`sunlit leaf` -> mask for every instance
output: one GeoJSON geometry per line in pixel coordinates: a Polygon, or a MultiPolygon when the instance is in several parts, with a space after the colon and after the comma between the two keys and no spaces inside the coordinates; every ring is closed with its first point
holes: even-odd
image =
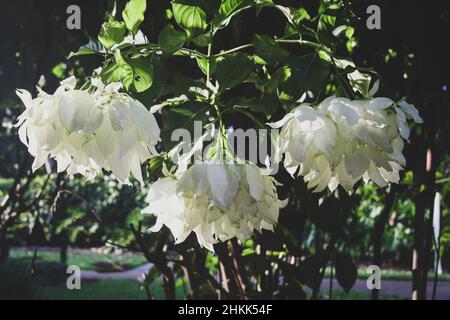
{"type": "Polygon", "coordinates": [[[130,0],[127,4],[122,14],[125,24],[128,30],[134,35],[138,30],[140,25],[144,20],[144,16],[146,9],[146,0],[130,0]]]}
{"type": "Polygon", "coordinates": [[[126,30],[125,23],[117,21],[110,17],[109,21],[103,23],[100,32],[98,36],[99,41],[104,45],[104,47],[108,49],[119,43],[123,41],[125,34],[126,30]]]}

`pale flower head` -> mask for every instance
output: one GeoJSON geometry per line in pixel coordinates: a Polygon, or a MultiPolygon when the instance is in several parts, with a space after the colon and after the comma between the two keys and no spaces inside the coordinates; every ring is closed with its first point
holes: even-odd
{"type": "Polygon", "coordinates": [[[142,211],[156,215],[157,219],[155,226],[150,231],[158,231],[165,224],[171,231],[177,243],[182,243],[191,232],[195,233],[200,245],[212,251],[215,243],[236,237],[242,241],[249,239],[255,231],[272,230],[278,221],[279,211],[286,203],[278,199],[276,188],[276,182],[272,177],[261,175],[261,170],[253,164],[233,164],[199,163],[193,165],[177,179],[169,177],[163,178],[151,185],[147,198],[149,206],[142,211]]]}
{"type": "Polygon", "coordinates": [[[61,86],[51,95],[40,90],[38,95],[34,100],[27,90],[17,90],[18,95],[25,105],[26,109],[18,118],[19,134],[20,140],[27,146],[30,154],[35,157],[32,169],[35,170],[42,166],[48,158],[55,158],[58,172],[66,171],[70,174],[80,173],[88,178],[92,179],[103,170],[111,171],[120,181],[127,182],[130,174],[143,183],[140,165],[146,160],[156,153],[155,146],[159,138],[159,128],[153,114],[149,111],[138,101],[118,91],[122,87],[117,82],[106,86],[97,79],[91,81],[97,89],[93,93],[83,90],[75,90],[76,79],[72,77],[61,82],[61,86]]]}
{"type": "Polygon", "coordinates": [[[300,105],[278,122],[270,124],[273,128],[281,128],[280,139],[280,151],[285,155],[284,166],[291,175],[297,174],[303,177],[309,188],[317,192],[322,191],[327,187],[332,191],[340,185],[349,192],[353,191],[353,187],[362,177],[366,182],[371,180],[380,186],[385,186],[389,183],[397,183],[399,179],[399,172],[405,166],[406,162],[402,153],[405,141],[409,138],[410,131],[407,120],[413,120],[418,123],[423,122],[415,107],[403,101],[396,104],[390,99],[381,97],[362,100],[352,100],[345,98],[328,97],[316,107],[306,104],[300,105]]]}

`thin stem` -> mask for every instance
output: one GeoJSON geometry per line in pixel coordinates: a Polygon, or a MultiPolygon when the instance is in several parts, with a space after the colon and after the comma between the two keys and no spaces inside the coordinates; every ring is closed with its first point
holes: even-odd
{"type": "Polygon", "coordinates": [[[226,51],[223,51],[214,55],[213,55],[208,58],[215,58],[230,54],[236,52],[240,51],[244,49],[253,47],[253,44],[249,43],[251,44],[248,44],[242,45],[226,51]]]}
{"type": "Polygon", "coordinates": [[[227,140],[226,130],[222,119],[222,114],[217,104],[213,104],[216,111],[218,119],[219,124],[219,135],[220,133],[219,140],[219,147],[221,152],[220,156],[222,161],[225,161],[227,155],[226,153],[228,145],[227,140]]]}
{"type": "Polygon", "coordinates": [[[191,56],[203,58],[208,58],[208,56],[202,53],[195,50],[190,49],[186,48],[182,48],[177,51],[177,52],[184,56],[186,56],[193,57],[191,56]]]}
{"type": "MultiPolygon", "coordinates": [[[[322,45],[310,41],[298,39],[273,39],[278,43],[295,44],[306,45],[324,50],[327,54],[331,54],[331,52],[323,47],[322,45]]],[[[226,51],[223,51],[214,55],[212,55],[208,58],[215,58],[219,57],[233,53],[249,48],[254,47],[253,43],[249,43],[249,44],[242,45],[226,51]]]]}
{"type": "Polygon", "coordinates": [[[206,73],[207,79],[206,78],[207,84],[210,84],[211,70],[211,66],[210,59],[212,51],[212,42],[208,45],[207,58],[207,75],[206,73]]]}

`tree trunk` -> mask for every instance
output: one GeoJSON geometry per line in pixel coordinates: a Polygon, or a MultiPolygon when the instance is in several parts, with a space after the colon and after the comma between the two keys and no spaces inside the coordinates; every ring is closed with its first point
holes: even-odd
{"type": "Polygon", "coordinates": [[[9,257],[9,247],[7,242],[6,235],[5,233],[0,231],[0,267],[7,264],[9,257]]]}
{"type": "MultiPolygon", "coordinates": [[[[382,244],[383,236],[387,222],[388,222],[390,213],[391,213],[394,202],[395,196],[395,190],[392,184],[390,192],[386,194],[385,201],[385,205],[380,215],[375,223],[375,225],[372,237],[373,247],[373,255],[372,264],[376,265],[381,267],[382,261],[382,244]]],[[[377,300],[379,296],[379,289],[373,289],[371,296],[372,300],[377,300]]]]}
{"type": "Polygon", "coordinates": [[[431,209],[433,206],[433,197],[435,190],[434,180],[435,174],[435,166],[433,166],[432,149],[428,147],[426,155],[426,165],[424,181],[425,189],[422,193],[418,195],[415,202],[416,212],[414,223],[414,243],[413,250],[412,273],[412,300],[422,300],[426,299],[428,275],[428,268],[430,263],[426,261],[430,258],[431,246],[431,234],[432,230],[428,227],[431,220],[426,221],[425,213],[427,208],[431,209]]]}

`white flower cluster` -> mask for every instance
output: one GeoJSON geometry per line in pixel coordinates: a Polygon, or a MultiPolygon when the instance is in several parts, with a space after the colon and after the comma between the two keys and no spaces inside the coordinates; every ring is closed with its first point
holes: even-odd
{"type": "Polygon", "coordinates": [[[155,214],[157,218],[156,224],[149,230],[158,232],[164,224],[170,229],[177,243],[183,242],[192,231],[196,234],[199,244],[212,251],[214,243],[236,237],[242,241],[249,239],[255,230],[260,231],[264,229],[272,230],[278,219],[280,209],[284,206],[285,202],[278,199],[276,188],[276,182],[272,177],[262,175],[260,169],[254,164],[233,164],[199,163],[193,165],[178,178],[167,177],[160,179],[151,185],[146,201],[150,204],[142,212],[155,214]]]}
{"type": "Polygon", "coordinates": [[[418,123],[423,122],[414,106],[403,101],[396,103],[387,98],[373,98],[365,100],[350,100],[346,98],[330,97],[322,101],[316,109],[307,104],[301,104],[281,120],[270,125],[275,128],[281,128],[280,139],[280,152],[285,154],[284,166],[292,176],[297,172],[303,177],[309,188],[317,192],[324,190],[327,186],[332,192],[339,184],[348,192],[352,192],[354,184],[362,178],[367,182],[371,178],[378,186],[385,186],[391,182],[396,184],[399,180],[399,172],[405,166],[405,159],[402,153],[404,145],[404,140],[408,140],[410,132],[407,121],[411,119],[418,123]]]}
{"type": "Polygon", "coordinates": [[[25,105],[26,109],[18,118],[19,134],[20,140],[27,146],[29,151],[35,158],[32,169],[35,170],[42,166],[49,157],[56,160],[58,173],[66,170],[70,174],[80,173],[91,180],[104,169],[113,173],[120,181],[128,182],[130,173],[143,184],[141,168],[142,163],[156,153],[155,146],[159,139],[160,130],[152,113],[145,108],[141,103],[118,91],[121,87],[121,83],[113,83],[106,86],[98,79],[93,79],[92,84],[97,88],[92,94],[85,90],[75,90],[76,80],[73,76],[61,82],[61,86],[51,95],[44,92],[38,88],[40,92],[34,100],[27,90],[16,90],[25,105]]]}

